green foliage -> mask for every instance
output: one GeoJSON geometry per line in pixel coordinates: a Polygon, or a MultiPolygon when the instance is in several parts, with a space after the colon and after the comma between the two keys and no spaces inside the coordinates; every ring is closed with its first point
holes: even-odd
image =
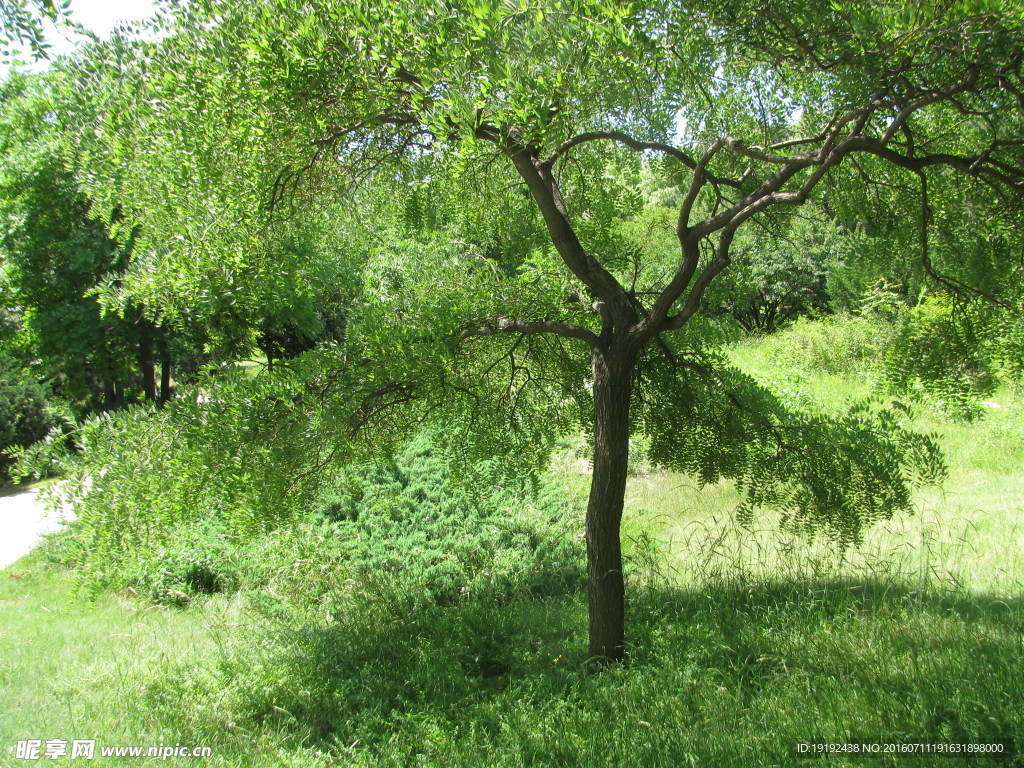
{"type": "MultiPolygon", "coordinates": [[[[86,186],[110,219],[122,199],[132,202],[116,226],[123,238],[143,226],[137,236],[144,255],[125,278],[124,292],[178,313],[230,299],[244,303],[263,284],[279,285],[297,266],[272,249],[289,220],[321,221],[327,207],[305,192],[347,191],[370,225],[345,224],[353,270],[365,283],[360,342],[396,362],[382,386],[413,379],[400,366],[444,355],[429,344],[448,346],[458,364],[478,371],[509,367],[506,401],[523,407],[537,388],[546,403],[532,413],[545,418],[569,402],[586,420],[585,363],[555,349],[565,342],[531,337],[494,344],[493,364],[465,337],[499,317],[569,322],[596,332],[584,258],[569,267],[541,238],[535,247],[501,248],[513,240],[504,211],[535,246],[537,222],[523,215],[523,177],[516,171],[514,145],[538,163],[573,142],[572,160],[558,163],[558,194],[586,253],[610,273],[642,310],[671,281],[683,222],[657,223],[657,241],[647,248],[643,236],[645,175],[660,175],[659,192],[674,202],[687,193],[687,164],[678,158],[652,160],[627,142],[572,141],[595,131],[628,131],[645,142],[671,140],[685,122],[681,144],[694,158],[725,134],[757,141],[762,150],[779,140],[798,148],[828,134],[844,110],[880,98],[885,106],[865,111],[864,135],[885,131],[891,104],[924,78],[926,92],[957,83],[976,56],[989,69],[1014,59],[1018,17],[997,15],[960,21],[944,7],[907,15],[893,4],[816,14],[804,1],[775,6],[762,15],[752,3],[546,3],[536,14],[513,3],[466,2],[455,14],[432,3],[374,8],[339,0],[317,10],[289,3],[241,5],[210,0],[165,17],[159,42],[115,39],[92,52],[71,72],[69,101],[77,106],[86,186]],[[825,59],[791,44],[788,18],[800,18],[825,59]],[[424,200],[465,214],[424,211],[424,200]],[[961,41],[953,61],[946,60],[945,48],[961,41]]],[[[802,281],[820,295],[821,264],[850,256],[837,226],[823,221],[766,227],[770,234],[737,236],[734,268],[742,289],[763,293],[777,315],[794,303],[789,290],[802,281]],[[800,251],[777,245],[788,229],[803,229],[800,251]]],[[[712,216],[744,199],[760,185],[742,170],[752,158],[724,149],[707,162],[714,175],[733,179],[699,193],[696,207],[712,216]]],[[[861,211],[835,205],[831,195],[859,198],[864,182],[845,162],[843,175],[820,210],[853,232],[861,211]]],[[[784,181],[810,175],[811,161],[780,172],[779,201],[803,203],[807,195],[784,181]]],[[[948,133],[945,113],[913,126],[942,150],[948,133]]],[[[641,376],[646,389],[672,389],[674,374],[656,367],[641,376]]],[[[895,173],[876,152],[864,158],[888,185],[895,173]]],[[[1012,105],[999,103],[997,133],[1016,124],[1012,105]]],[[[681,405],[662,391],[644,395],[668,413],[681,405]]],[[[1003,88],[988,74],[979,88],[992,95],[1003,88]]],[[[691,362],[702,366],[706,345],[696,346],[691,362]]],[[[764,206],[735,215],[737,227],[764,206]]],[[[778,168],[789,162],[779,153],[768,165],[778,168]]],[[[693,245],[714,250],[716,236],[693,245]]],[[[729,298],[730,305],[749,304],[749,297],[729,298]]]]}
{"type": "Polygon", "coordinates": [[[703,311],[713,316],[727,313],[748,332],[770,333],[802,316],[820,313],[830,305],[826,289],[827,276],[835,266],[846,260],[850,246],[841,233],[816,210],[803,210],[801,215],[781,215],[763,226],[742,231],[732,248],[732,265],[709,289],[704,298],[703,311]]]}
{"type": "MultiPolygon", "coordinates": [[[[659,88],[647,57],[658,45],[642,28],[629,33],[627,21],[648,26],[643,5],[588,3],[578,7],[555,3],[534,14],[507,4],[471,3],[457,13],[440,12],[434,5],[363,8],[360,3],[335,2],[317,12],[287,4],[250,5],[199,2],[178,16],[165,19],[167,30],[157,47],[116,38],[77,70],[71,96],[90,135],[81,134],[86,186],[109,212],[118,200],[132,202],[122,229],[126,236],[137,222],[144,225],[139,248],[148,262],[131,273],[125,287],[148,304],[201,305],[196,287],[216,279],[215,260],[220,270],[248,276],[234,287],[240,290],[289,267],[269,260],[265,217],[252,215],[276,198],[289,218],[312,218],[320,206],[296,191],[309,182],[320,190],[347,188],[353,177],[366,177],[388,164],[380,178],[407,190],[427,178],[442,178],[464,187],[451,201],[475,207],[477,187],[491,206],[499,196],[513,201],[491,213],[523,210],[523,197],[514,194],[515,177],[504,164],[481,171],[482,150],[466,120],[482,108],[479,120],[520,123],[532,138],[554,146],[581,125],[615,124],[616,103],[659,88]],[[369,114],[395,98],[419,113],[424,128],[452,139],[451,147],[432,142],[429,152],[415,151],[419,127],[378,125],[369,114]],[[328,135],[342,143],[321,155],[337,157],[344,167],[310,167],[308,148],[328,135]],[[374,135],[365,139],[342,129],[336,138],[329,128],[364,121],[374,135]],[[400,81],[404,72],[414,72],[419,84],[411,88],[400,81]],[[597,57],[591,52],[608,46],[618,53],[597,57]],[[162,60],[155,70],[145,63],[153,55],[162,60]],[[231,60],[236,65],[219,73],[220,63],[231,60]],[[450,55],[457,48],[468,51],[465,59],[450,55]]],[[[652,97],[631,121],[643,110],[665,138],[671,130],[676,110],[652,97]]],[[[595,214],[614,208],[619,197],[588,185],[595,214]]],[[[415,205],[408,208],[410,223],[430,223],[415,205]]],[[[482,229],[476,226],[473,239],[480,243],[482,229]]],[[[610,219],[594,215],[595,225],[610,219]]]]}
{"type": "Polygon", "coordinates": [[[980,301],[964,302],[940,295],[926,297],[915,309],[908,310],[888,292],[877,292],[877,303],[860,315],[834,315],[810,322],[801,321],[764,344],[763,350],[772,365],[784,370],[798,369],[804,374],[821,371],[836,375],[854,376],[878,395],[903,397],[947,418],[970,421],[981,417],[986,411],[984,399],[990,397],[1000,383],[1013,385],[1020,380],[1018,360],[1020,321],[1016,313],[980,301]]]}
{"type": "MultiPolygon", "coordinates": [[[[598,450],[589,522],[592,596],[615,616],[622,597],[616,539],[623,497],[630,406],[657,462],[693,473],[703,483],[734,479],[744,495],[743,518],[773,506],[802,531],[823,528],[845,544],[861,540],[864,526],[910,508],[911,486],[940,479],[945,470],[933,438],[911,434],[903,411],[861,406],[836,418],[796,412],[751,379],[722,366],[703,328],[686,328],[712,283],[731,265],[743,284],[719,302],[753,328],[823,303],[823,264],[855,255],[840,232],[859,231],[865,187],[882,186],[872,201],[899,200],[894,218],[904,217],[914,192],[900,177],[910,170],[919,184],[921,255],[928,273],[929,221],[942,219],[955,194],[927,195],[927,184],[954,175],[981,178],[1000,192],[1020,181],[1020,14],[994,12],[962,18],[945,6],[906,9],[894,2],[818,10],[806,0],[792,0],[763,9],[748,0],[721,2],[490,2],[370,4],[357,0],[318,3],[201,1],[169,7],[149,39],[114,36],[71,65],[62,92],[74,115],[82,183],[120,243],[134,243],[138,258],[104,297],[105,306],[159,308],[169,319],[226,317],[243,342],[255,332],[235,317],[258,316],[270,296],[300,294],[310,259],[279,248],[298,226],[335,235],[346,328],[341,337],[306,354],[267,390],[290,411],[284,422],[261,407],[265,393],[241,391],[210,395],[218,424],[191,431],[199,411],[179,416],[198,449],[164,449],[193,478],[164,497],[176,525],[187,497],[217,510],[231,534],[277,521],[294,502],[288,479],[314,489],[322,457],[298,459],[303,430],[325,461],[349,452],[356,436],[379,431],[388,443],[417,422],[472,427],[469,454],[523,452],[523,462],[540,468],[553,438],[576,419],[591,429],[598,450]],[[237,430],[257,446],[227,445],[240,467],[209,471],[224,496],[210,499],[189,464],[210,468],[217,430],[237,430]],[[802,224],[781,225],[767,214],[806,203],[819,189],[828,192],[820,210],[831,220],[797,231],[802,250],[774,242],[802,224]],[[658,175],[676,215],[644,211],[645,173],[658,175]],[[604,408],[634,379],[636,402],[604,408]],[[237,429],[254,418],[275,426],[266,431],[237,429]],[[245,489],[267,475],[270,489],[263,495],[245,489]],[[984,117],[957,131],[963,114],[984,117]],[[647,243],[642,231],[650,222],[659,234],[647,243]]],[[[597,656],[621,656],[621,625],[595,620],[591,649],[597,656]]],[[[449,562],[421,576],[426,583],[459,582],[458,567],[449,562]]],[[[339,497],[340,525],[362,526],[364,513],[339,497]]],[[[296,337],[311,315],[272,313],[296,337]]],[[[119,522],[94,529],[103,550],[119,522]]],[[[169,421],[158,428],[163,441],[179,427],[169,421]]],[[[126,443],[142,445],[142,431],[134,428],[126,443]]],[[[867,356],[860,349],[835,355],[848,360],[867,356]]],[[[404,477],[395,499],[417,485],[404,477]]],[[[913,229],[897,225],[902,247],[913,229]]],[[[265,338],[282,329],[264,321],[265,338]]],[[[138,484],[128,496],[149,498],[138,484]]]]}
{"type": "Polygon", "coordinates": [[[917,434],[907,423],[910,411],[896,403],[886,409],[871,401],[858,403],[839,416],[817,413],[802,402],[798,411],[750,377],[712,357],[697,364],[675,364],[666,358],[650,363],[663,385],[649,389],[638,426],[651,438],[650,457],[658,464],[687,472],[706,486],[724,479],[734,480],[743,498],[738,510],[740,520],[750,524],[759,510],[779,510],[782,522],[809,534],[822,529],[843,544],[858,543],[869,525],[900,512],[912,512],[912,487],[940,483],[948,472],[934,435],[917,434]]]}
{"type": "MultiPolygon", "coordinates": [[[[557,485],[547,481],[535,488],[526,477],[509,476],[509,465],[493,460],[467,465],[454,444],[423,432],[396,455],[392,465],[358,464],[346,468],[340,479],[304,496],[291,489],[256,497],[253,458],[235,455],[242,477],[226,478],[208,468],[207,485],[220,487],[198,490],[193,477],[180,470],[173,476],[148,480],[146,506],[127,518],[129,494],[141,494],[142,487],[119,488],[116,507],[100,515],[99,505],[112,503],[108,475],[117,472],[114,482],[124,486],[127,456],[109,464],[104,476],[83,482],[72,546],[65,547],[67,560],[80,564],[85,584],[92,590],[105,585],[126,586],[161,603],[184,604],[195,595],[247,585],[282,590],[315,601],[304,582],[312,578],[340,584],[345,577],[385,581],[411,590],[409,598],[443,605],[485,593],[492,600],[521,588],[545,595],[581,583],[579,538],[568,528],[570,501],[557,485]]],[[[176,440],[191,440],[191,460],[200,460],[196,426],[185,424],[178,405],[176,440]]],[[[152,413],[122,421],[122,429],[140,423],[153,436],[162,428],[152,413]]],[[[154,440],[151,451],[167,465],[176,458],[154,440]]],[[[86,431],[87,441],[96,439],[95,428],[86,431]]],[[[88,460],[95,460],[97,452],[86,450],[88,460]]],[[[223,443],[223,433],[208,436],[223,443]]],[[[271,459],[255,468],[266,471],[271,459]]]]}
{"type": "Polygon", "coordinates": [[[952,416],[969,420],[978,416],[983,411],[978,398],[993,393],[997,383],[992,361],[970,327],[970,318],[956,313],[956,306],[949,296],[933,295],[927,297],[910,312],[885,354],[883,373],[884,384],[892,391],[925,400],[952,416]]]}
{"type": "Polygon", "coordinates": [[[55,424],[48,408],[46,389],[29,373],[19,367],[5,355],[0,352],[0,480],[6,480],[13,461],[13,453],[44,438],[55,424]]]}
{"type": "MultiPolygon", "coordinates": [[[[954,302],[950,296],[927,296],[917,307],[908,310],[888,291],[879,291],[866,298],[862,315],[835,314],[812,321],[802,320],[765,344],[769,360],[783,370],[795,368],[805,373],[819,371],[837,375],[858,376],[869,382],[878,394],[903,396],[955,419],[975,419],[983,413],[982,398],[991,395],[999,381],[998,356],[1007,354],[1015,325],[1010,312],[979,311],[978,305],[954,302]],[[1003,330],[998,332],[984,323],[992,323],[1003,330]]],[[[1012,382],[1012,367],[1002,366],[1012,382]]]]}
{"type": "MultiPolygon", "coordinates": [[[[632,622],[630,664],[595,676],[586,667],[583,596],[527,589],[528,579],[496,599],[479,590],[440,606],[418,583],[414,569],[379,578],[372,569],[355,574],[333,548],[335,525],[297,526],[238,544],[236,563],[249,590],[192,600],[186,610],[157,610],[122,593],[100,593],[91,605],[71,598],[66,573],[28,558],[0,579],[0,627],[17,642],[0,644],[5,690],[15,702],[0,723],[0,741],[10,746],[42,721],[57,731],[87,730],[104,744],[175,741],[212,746],[214,768],[304,766],[433,766],[614,765],[633,768],[685,764],[746,768],[791,765],[797,743],[859,739],[945,743],[1006,741],[1012,759],[938,754],[926,764],[946,768],[1013,766],[1024,749],[1024,646],[1024,554],[1019,546],[1024,420],[1020,401],[1001,392],[991,417],[975,424],[943,424],[942,444],[955,468],[945,488],[916,497],[917,514],[874,527],[860,549],[842,551],[823,538],[811,544],[770,524],[737,527],[728,513],[738,496],[729,483],[698,489],[688,476],[654,471],[630,485],[626,515],[630,530],[655,532],[659,547],[649,569],[630,574],[627,610],[632,622]]],[[[397,499],[409,488],[450,487],[455,478],[473,483],[457,462],[422,447],[378,468],[353,467],[353,483],[339,482],[316,505],[359,495],[360,481],[405,474],[391,486],[397,499]]],[[[811,372],[786,383],[805,403],[859,386],[861,376],[843,382],[811,372]]],[[[750,345],[770,372],[763,347],[777,340],[771,336],[750,345]]],[[[864,766],[863,756],[831,761],[845,768],[864,766]]],[[[888,768],[906,765],[906,757],[877,760],[888,768]]],[[[926,430],[938,421],[920,415],[914,424],[926,430]]]]}
{"type": "Polygon", "coordinates": [[[201,522],[214,522],[235,539],[256,536],[294,514],[295,507],[310,497],[310,483],[301,482],[301,473],[323,459],[316,451],[304,447],[317,425],[303,414],[295,391],[289,391],[287,381],[279,379],[270,385],[227,371],[208,382],[209,388],[200,396],[193,392],[171,401],[164,409],[140,408],[107,414],[84,422],[79,439],[84,451],[76,475],[60,492],[76,504],[85,559],[83,577],[90,584],[124,583],[123,570],[131,570],[133,561],[145,561],[161,550],[172,551],[182,531],[201,522]]]}
{"type": "Polygon", "coordinates": [[[180,526],[163,546],[127,565],[120,579],[120,583],[158,603],[183,606],[199,594],[211,594],[237,588],[239,581],[237,558],[242,555],[237,546],[233,547],[224,534],[216,529],[217,521],[194,526],[180,526]]]}
{"type": "Polygon", "coordinates": [[[802,319],[768,343],[768,353],[771,360],[784,370],[795,368],[804,371],[821,371],[832,374],[861,375],[875,376],[896,332],[894,319],[867,313],[863,315],[842,314],[824,316],[815,320],[802,319]]]}
{"type": "Polygon", "coordinates": [[[48,76],[28,77],[15,74],[0,86],[0,217],[4,224],[0,238],[6,299],[17,310],[21,333],[12,341],[40,374],[51,380],[54,390],[81,414],[122,405],[141,388],[142,350],[153,360],[158,345],[167,356],[168,336],[136,302],[121,308],[120,314],[102,306],[98,293],[117,284],[130,259],[131,243],[120,246],[109,238],[107,227],[90,214],[90,201],[82,194],[75,177],[75,159],[67,147],[63,113],[48,76]]]}
{"type": "Polygon", "coordinates": [[[11,452],[15,462],[9,470],[10,476],[17,482],[61,477],[73,471],[77,457],[78,446],[74,439],[78,431],[76,421],[59,413],[51,405],[49,412],[55,424],[42,439],[11,452]]]}
{"type": "Polygon", "coordinates": [[[1024,314],[1003,308],[983,305],[973,313],[978,327],[977,334],[1002,375],[1006,380],[1017,384],[1024,383],[1024,314]]]}
{"type": "Polygon", "coordinates": [[[366,465],[350,469],[343,486],[329,493],[320,504],[322,515],[334,521],[332,533],[340,540],[336,546],[351,569],[367,577],[417,585],[434,601],[444,604],[468,595],[486,594],[497,597],[518,588],[541,594],[581,584],[579,537],[572,535],[572,505],[559,488],[546,480],[539,489],[505,476],[501,462],[492,459],[467,466],[440,436],[423,433],[401,450],[389,466],[366,465]]]}
{"type": "Polygon", "coordinates": [[[49,48],[44,29],[44,22],[62,23],[67,21],[70,11],[70,0],[0,0],[0,59],[4,64],[24,63],[19,57],[27,52],[31,57],[40,58],[45,57],[49,48]],[[20,46],[26,46],[24,51],[20,46]]]}

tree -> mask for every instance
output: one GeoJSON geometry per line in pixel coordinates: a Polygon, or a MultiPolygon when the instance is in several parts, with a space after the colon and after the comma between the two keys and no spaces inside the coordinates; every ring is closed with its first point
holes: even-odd
{"type": "Polygon", "coordinates": [[[45,389],[37,381],[16,365],[0,350],[0,428],[0,482],[8,481],[8,470],[12,460],[8,450],[25,447],[45,437],[54,425],[52,416],[47,409],[45,389]]]}
{"type": "Polygon", "coordinates": [[[0,55],[6,60],[23,52],[14,45],[26,45],[30,54],[38,58],[45,57],[49,45],[46,41],[43,25],[44,19],[55,23],[69,16],[70,0],[64,0],[59,4],[53,0],[0,0],[0,55]]]}
{"type": "MultiPolygon", "coordinates": [[[[731,2],[490,2],[374,4],[327,0],[307,3],[197,3],[172,20],[159,43],[114,42],[82,65],[79,93],[96,105],[84,148],[89,188],[101,203],[132,201],[126,224],[144,223],[151,258],[126,277],[125,291],[167,308],[195,301],[206,278],[227,270],[251,283],[271,265],[259,258],[268,223],[316,214],[313,192],[333,194],[361,179],[404,199],[416,185],[430,190],[433,204],[453,203],[455,229],[490,227],[484,238],[500,239],[504,216],[527,201],[544,228],[523,229],[524,250],[430,301],[447,309],[433,334],[402,330],[418,309],[380,319],[410,347],[431,343],[465,356],[495,340],[515,379],[539,337],[586,352],[590,379],[565,382],[581,403],[584,390],[592,400],[582,411],[594,438],[593,479],[586,515],[591,654],[616,660],[624,654],[624,587],[619,536],[631,430],[650,433],[654,458],[709,480],[736,478],[745,495],[744,515],[763,505],[778,505],[794,523],[855,541],[866,523],[909,507],[908,476],[915,464],[937,472],[933,443],[903,431],[895,414],[860,409],[837,421],[790,413],[748,379],[722,365],[701,334],[698,312],[710,286],[730,267],[741,230],[773,210],[802,205],[820,191],[839,198],[862,195],[866,182],[905,176],[918,182],[920,195],[912,215],[927,232],[928,192],[962,175],[977,188],[1015,200],[1022,181],[1021,15],[981,1],[907,7],[903,3],[731,2]],[[629,184],[643,168],[660,173],[676,187],[671,255],[625,237],[615,226],[639,212],[629,184]]],[[[409,374],[372,392],[404,392],[404,403],[429,386],[427,379],[409,374]]]]}
{"type": "Polygon", "coordinates": [[[0,216],[5,228],[0,233],[0,256],[3,260],[8,302],[19,310],[36,368],[43,377],[55,379],[55,389],[86,412],[123,405],[137,379],[144,398],[158,400],[156,364],[162,364],[164,384],[160,397],[169,397],[170,332],[128,303],[120,314],[102,307],[97,295],[101,287],[116,285],[130,258],[131,244],[121,245],[110,239],[105,224],[90,215],[90,202],[79,190],[60,132],[55,109],[45,78],[14,74],[0,88],[0,216]]]}

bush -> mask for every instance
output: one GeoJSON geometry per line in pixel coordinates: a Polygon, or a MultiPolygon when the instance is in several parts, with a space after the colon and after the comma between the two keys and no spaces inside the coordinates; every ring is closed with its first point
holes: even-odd
{"type": "Polygon", "coordinates": [[[522,587],[535,594],[549,594],[582,584],[581,547],[567,519],[573,506],[564,490],[549,480],[536,483],[503,476],[498,461],[465,464],[455,448],[427,431],[415,438],[387,465],[364,464],[350,468],[336,486],[324,494],[318,508],[335,538],[334,543],[353,572],[406,583],[434,602],[445,605],[471,593],[505,594],[522,587]]]}
{"type": "Polygon", "coordinates": [[[8,471],[14,460],[12,453],[16,449],[29,446],[45,437],[54,425],[47,408],[46,389],[4,356],[0,354],[0,483],[8,478],[8,471]]]}
{"type": "Polygon", "coordinates": [[[765,340],[769,360],[783,370],[797,369],[849,376],[865,376],[873,380],[877,388],[891,395],[903,396],[933,408],[950,417],[969,420],[984,412],[980,399],[992,393],[997,385],[996,367],[991,348],[975,336],[972,315],[946,295],[927,296],[914,309],[904,309],[887,292],[879,290],[866,300],[860,315],[841,314],[813,320],[801,319],[790,328],[765,340]]]}
{"type": "Polygon", "coordinates": [[[213,522],[204,526],[183,528],[173,540],[165,546],[145,553],[131,564],[123,576],[123,583],[158,603],[177,605],[186,605],[198,594],[209,594],[235,589],[241,580],[237,561],[244,553],[213,522]]]}
{"type": "Polygon", "coordinates": [[[883,357],[894,333],[892,324],[881,320],[872,314],[858,315],[829,315],[816,320],[801,318],[789,329],[769,338],[769,358],[783,368],[796,366],[805,370],[815,370],[833,374],[858,375],[874,371],[883,357]]]}
{"type": "MultiPolygon", "coordinates": [[[[421,433],[385,464],[357,463],[335,470],[334,481],[323,481],[322,491],[300,490],[283,475],[261,494],[248,459],[237,466],[237,479],[225,481],[206,470],[220,453],[241,460],[241,448],[230,450],[229,421],[208,434],[192,423],[207,406],[181,403],[175,416],[149,410],[115,414],[84,429],[87,441],[104,440],[103,450],[87,449],[86,459],[107,458],[109,470],[89,473],[90,461],[84,462],[84,480],[67,486],[80,502],[72,560],[79,562],[82,585],[92,592],[104,586],[127,587],[159,603],[187,604],[195,595],[250,586],[301,601],[316,600],[350,578],[389,583],[418,603],[450,604],[472,594],[505,595],[519,588],[534,594],[550,594],[583,585],[581,541],[566,522],[573,504],[559,485],[510,474],[501,460],[467,461],[456,446],[429,432],[421,433]],[[185,457],[178,449],[188,440],[194,454],[185,457]],[[143,434],[149,438],[146,450],[138,450],[143,434]]],[[[257,456],[259,468],[275,459],[269,454],[257,456]]]]}
{"type": "MultiPolygon", "coordinates": [[[[310,446],[310,435],[316,428],[302,401],[303,390],[290,387],[292,381],[282,378],[250,379],[240,372],[226,372],[207,380],[205,393],[184,392],[161,409],[148,405],[105,414],[82,423],[78,437],[83,450],[74,475],[61,485],[61,492],[78,513],[83,564],[79,574],[89,591],[106,586],[145,586],[148,591],[163,589],[149,574],[156,565],[152,552],[176,553],[182,541],[194,541],[199,549],[210,543],[198,534],[210,525],[228,543],[254,541],[294,518],[314,497],[318,477],[314,470],[333,446],[310,446]]],[[[177,589],[178,580],[171,579],[166,588],[177,589]]]]}
{"type": "Polygon", "coordinates": [[[884,355],[883,380],[886,387],[895,394],[906,395],[932,406],[952,417],[970,420],[984,412],[979,399],[992,393],[996,386],[996,377],[993,363],[983,344],[974,338],[967,317],[959,314],[951,296],[933,295],[924,298],[906,317],[884,355]]]}

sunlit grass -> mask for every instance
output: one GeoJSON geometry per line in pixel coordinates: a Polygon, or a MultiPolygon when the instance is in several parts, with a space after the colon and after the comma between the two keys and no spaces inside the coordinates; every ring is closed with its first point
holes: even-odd
{"type": "Polygon", "coordinates": [[[16,742],[28,739],[98,739],[95,765],[124,765],[115,758],[104,760],[98,753],[99,745],[175,745],[176,732],[137,711],[139,685],[173,660],[192,658],[197,665],[209,657],[216,635],[236,627],[237,601],[224,598],[210,600],[190,611],[172,611],[136,600],[129,594],[103,593],[92,603],[76,595],[68,572],[50,566],[37,555],[32,554],[0,573],[0,687],[5,692],[0,705],[0,763],[12,765],[16,742]]]}
{"type": "MultiPolygon", "coordinates": [[[[1024,741],[1024,407],[1018,394],[1004,389],[993,398],[981,420],[964,425],[919,408],[913,424],[938,433],[951,469],[945,486],[918,493],[914,514],[879,523],[855,549],[839,549],[823,535],[809,541],[781,527],[769,511],[745,529],[732,518],[739,494],[727,483],[701,489],[691,478],[642,466],[630,477],[624,533],[628,560],[628,664],[595,675],[586,668],[586,595],[517,593],[493,599],[478,595],[443,607],[425,599],[421,588],[376,576],[285,579],[234,598],[211,596],[182,609],[155,609],[129,595],[101,594],[94,605],[73,601],[63,572],[32,558],[16,565],[0,587],[0,680],[6,692],[0,726],[5,749],[24,738],[102,738],[107,742],[209,744],[215,766],[772,766],[819,765],[796,752],[799,742],[889,741],[947,744],[1001,742],[1011,751],[1000,757],[833,757],[827,765],[1021,766],[1024,741]]],[[[736,347],[733,360],[762,379],[823,410],[840,410],[869,391],[863,377],[781,373],[758,344],[736,347]]],[[[576,487],[587,484],[586,462],[570,449],[555,471],[576,487]]]]}

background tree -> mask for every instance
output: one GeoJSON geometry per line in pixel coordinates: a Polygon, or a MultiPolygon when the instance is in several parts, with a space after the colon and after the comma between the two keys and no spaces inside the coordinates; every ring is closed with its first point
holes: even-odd
{"type": "Polygon", "coordinates": [[[749,227],[740,232],[732,247],[732,263],[722,277],[711,284],[704,298],[702,311],[713,316],[727,314],[748,333],[771,333],[796,318],[829,311],[828,274],[842,265],[849,250],[849,239],[809,205],[801,212],[805,215],[784,214],[760,227],[749,227]]]}
{"type": "Polygon", "coordinates": [[[142,225],[143,259],[125,281],[125,291],[148,306],[180,307],[207,291],[207,279],[225,272],[252,286],[260,274],[285,268],[269,259],[268,228],[318,211],[313,191],[330,196],[359,178],[404,199],[412,186],[430,189],[432,204],[460,207],[457,228],[487,228],[528,201],[544,230],[504,266],[475,271],[429,295],[410,286],[423,262],[410,253],[391,260],[392,277],[377,273],[379,309],[404,290],[416,300],[382,323],[392,335],[359,359],[378,389],[429,399],[433,379],[408,366],[431,343],[457,359],[495,355],[532,386],[546,340],[589,359],[588,377],[563,367],[566,402],[576,403],[594,441],[593,481],[586,515],[592,656],[617,660],[624,652],[624,589],[619,536],[631,430],[649,433],[655,460],[691,471],[704,482],[733,477],[745,495],[744,513],[773,504],[799,526],[828,529],[843,540],[855,540],[866,523],[909,507],[908,469],[918,463],[926,476],[938,472],[932,442],[905,433],[894,415],[857,410],[837,421],[790,413],[751,381],[721,365],[696,319],[709,287],[732,265],[741,233],[770,211],[802,205],[827,182],[837,195],[860,197],[867,185],[898,177],[918,180],[922,194],[910,216],[928,208],[925,193],[961,175],[1002,195],[1018,194],[1021,181],[1021,18],[1013,12],[881,3],[822,9],[818,3],[621,3],[583,2],[528,5],[467,0],[456,7],[428,2],[384,7],[357,2],[200,4],[182,10],[159,43],[112,42],[81,69],[81,110],[96,125],[82,148],[87,187],[109,212],[119,199],[132,201],[120,231],[142,225]],[[670,225],[677,241],[671,254],[630,246],[612,224],[636,215],[640,203],[628,184],[644,167],[657,169],[679,189],[670,225]],[[437,321],[428,332],[416,315],[437,321]]]}
{"type": "Polygon", "coordinates": [[[0,255],[3,259],[8,311],[17,313],[23,333],[9,342],[21,346],[20,355],[43,378],[52,379],[55,391],[74,405],[79,413],[122,406],[131,398],[133,389],[152,401],[169,397],[171,352],[175,346],[170,331],[146,315],[138,305],[127,303],[118,313],[100,305],[99,291],[116,287],[130,260],[131,243],[119,244],[109,237],[106,224],[90,215],[90,202],[79,190],[61,133],[60,114],[45,78],[13,75],[0,88],[0,214],[5,228],[0,235],[0,255]]]}
{"type": "Polygon", "coordinates": [[[44,387],[0,350],[0,481],[7,481],[8,470],[13,461],[10,451],[27,446],[45,437],[54,425],[54,421],[47,407],[47,393],[44,387]]]}

